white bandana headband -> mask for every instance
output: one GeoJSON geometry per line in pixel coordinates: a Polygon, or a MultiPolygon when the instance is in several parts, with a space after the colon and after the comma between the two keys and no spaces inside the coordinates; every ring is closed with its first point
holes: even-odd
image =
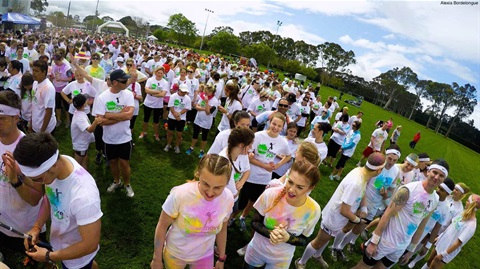
{"type": "Polygon", "coordinates": [[[426,157],[428,158],[419,158],[419,161],[422,162],[429,162],[430,160],[430,158],[426,157]]]}
{"type": "Polygon", "coordinates": [[[465,194],[465,191],[460,185],[456,184],[455,187],[457,189],[463,194],[465,194]]]}
{"type": "Polygon", "coordinates": [[[11,116],[15,116],[20,115],[20,110],[16,108],[11,107],[3,104],[0,104],[0,115],[11,116]]]}
{"type": "Polygon", "coordinates": [[[440,186],[450,195],[451,194],[453,190],[452,190],[444,183],[443,182],[440,186]]]}
{"type": "Polygon", "coordinates": [[[416,167],[418,164],[418,163],[414,161],[414,160],[407,156],[406,159],[409,163],[416,167]]]}
{"type": "Polygon", "coordinates": [[[57,150],[55,154],[44,162],[38,167],[30,167],[22,165],[19,164],[20,169],[25,176],[30,177],[36,177],[44,173],[50,169],[56,162],[58,159],[59,151],[57,150]]]}
{"type": "Polygon", "coordinates": [[[386,152],[387,156],[389,154],[394,154],[398,156],[400,159],[401,155],[401,154],[398,150],[394,149],[390,149],[386,150],[386,152]]]}
{"type": "MultiPolygon", "coordinates": [[[[438,164],[433,164],[428,167],[428,170],[434,169],[438,169],[439,170],[445,174],[445,177],[448,177],[448,171],[445,167],[438,164]]],[[[458,185],[459,184],[455,185],[458,186],[458,185]]]]}
{"type": "MultiPolygon", "coordinates": [[[[473,195],[471,195],[468,200],[470,202],[468,203],[473,203],[477,204],[478,200],[474,200],[473,197],[473,195]]],[[[476,206],[474,210],[477,211],[478,209],[476,206]]]]}
{"type": "Polygon", "coordinates": [[[367,161],[366,166],[367,167],[372,170],[375,171],[384,167],[386,165],[384,164],[378,166],[375,166],[371,164],[367,161]]]}

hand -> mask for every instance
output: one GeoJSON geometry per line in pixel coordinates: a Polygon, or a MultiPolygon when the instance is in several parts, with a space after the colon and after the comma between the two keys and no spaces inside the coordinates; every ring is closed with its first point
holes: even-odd
{"type": "Polygon", "coordinates": [[[99,124],[103,123],[102,122],[102,118],[98,117],[97,116],[94,120],[94,123],[99,124]]]}
{"type": "Polygon", "coordinates": [[[3,171],[8,178],[10,182],[17,182],[17,175],[21,173],[19,168],[14,158],[12,153],[8,151],[7,151],[2,155],[2,159],[4,164],[4,171],[3,171]]]}
{"type": "Polygon", "coordinates": [[[214,269],[223,269],[224,267],[224,262],[221,262],[217,260],[217,263],[216,261],[214,269]]]}
{"type": "Polygon", "coordinates": [[[374,244],[370,242],[367,246],[365,251],[368,258],[370,258],[374,256],[376,254],[377,250],[377,245],[374,244]]]}
{"type": "Polygon", "coordinates": [[[274,164],[273,166],[269,164],[264,164],[264,167],[263,168],[269,172],[272,172],[274,169],[274,164]]]}
{"type": "Polygon", "coordinates": [[[274,230],[270,232],[270,243],[276,245],[274,244],[284,243],[288,241],[290,237],[290,234],[286,231],[286,227],[282,224],[278,225],[280,226],[275,227],[275,229],[274,230]]]}
{"type": "Polygon", "coordinates": [[[401,264],[402,266],[407,264],[411,258],[413,254],[413,253],[409,251],[408,251],[400,258],[399,262],[400,266],[401,264]]]}
{"type": "Polygon", "coordinates": [[[39,262],[46,262],[46,252],[49,251],[45,248],[40,247],[36,245],[34,245],[31,249],[26,251],[25,253],[29,256],[35,260],[39,262]]]}
{"type": "Polygon", "coordinates": [[[368,212],[363,212],[365,211],[358,210],[356,215],[364,222],[364,220],[362,219],[366,218],[368,212]]]}
{"type": "Polygon", "coordinates": [[[443,255],[441,254],[437,254],[434,259],[435,260],[439,261],[440,263],[442,261],[443,257],[443,255]]]}
{"type": "Polygon", "coordinates": [[[26,250],[28,250],[30,249],[32,245],[36,245],[39,241],[39,235],[41,231],[39,227],[38,226],[34,226],[27,234],[31,236],[31,238],[28,238],[24,239],[24,245],[26,250]]]}
{"type": "Polygon", "coordinates": [[[237,191],[240,191],[242,189],[245,182],[239,181],[235,183],[235,184],[237,191]]]}
{"type": "Polygon", "coordinates": [[[163,261],[160,259],[152,259],[150,266],[151,269],[161,269],[165,268],[163,266],[163,261]]]}

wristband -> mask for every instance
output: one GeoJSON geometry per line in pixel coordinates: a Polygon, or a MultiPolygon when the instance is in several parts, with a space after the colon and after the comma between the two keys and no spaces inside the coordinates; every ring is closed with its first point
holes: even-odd
{"type": "Polygon", "coordinates": [[[368,213],[368,211],[367,206],[362,206],[360,209],[361,212],[368,213]]]}
{"type": "Polygon", "coordinates": [[[354,221],[349,220],[350,223],[358,224],[362,221],[361,220],[357,215],[354,221]]]}
{"type": "Polygon", "coordinates": [[[418,244],[415,244],[411,243],[407,248],[408,251],[413,253],[415,250],[418,244]]]}
{"type": "Polygon", "coordinates": [[[380,243],[381,236],[379,236],[374,233],[372,233],[371,243],[376,244],[374,245],[378,245],[379,241],[380,243]]]}
{"type": "Polygon", "coordinates": [[[425,245],[426,248],[429,249],[431,248],[432,244],[431,242],[427,241],[425,245]]]}
{"type": "Polygon", "coordinates": [[[225,257],[220,258],[219,256],[218,261],[218,262],[222,262],[222,263],[226,261],[227,255],[223,256],[225,257]]]}
{"type": "Polygon", "coordinates": [[[17,183],[12,183],[12,182],[10,183],[12,187],[16,189],[21,186],[23,185],[23,177],[22,175],[18,175],[17,178],[17,183]]]}
{"type": "Polygon", "coordinates": [[[53,262],[50,258],[50,252],[52,251],[47,250],[47,252],[45,254],[45,258],[46,262],[50,263],[54,263],[53,262]]]}

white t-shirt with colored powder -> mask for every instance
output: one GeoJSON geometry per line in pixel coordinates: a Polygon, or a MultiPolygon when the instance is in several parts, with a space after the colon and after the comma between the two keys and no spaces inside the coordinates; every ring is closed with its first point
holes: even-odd
{"type": "Polygon", "coordinates": [[[46,79],[39,83],[36,80],[33,84],[32,93],[32,129],[36,132],[40,132],[44,121],[44,117],[46,113],[46,109],[51,108],[52,111],[49,123],[45,131],[49,133],[53,131],[56,125],[55,108],[55,96],[56,92],[54,87],[50,80],[46,79]]]}
{"type": "Polygon", "coordinates": [[[71,125],[71,135],[73,147],[74,151],[83,151],[88,150],[89,144],[95,141],[94,134],[87,131],[86,130],[91,124],[86,112],[82,111],[76,110],[73,115],[71,125]]]}

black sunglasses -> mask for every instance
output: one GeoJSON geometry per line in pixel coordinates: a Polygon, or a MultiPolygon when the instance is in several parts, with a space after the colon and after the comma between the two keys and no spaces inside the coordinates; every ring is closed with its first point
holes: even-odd
{"type": "Polygon", "coordinates": [[[92,60],[99,60],[99,58],[92,58],[92,60]]]}
{"type": "Polygon", "coordinates": [[[126,64],[127,67],[132,66],[134,65],[132,64],[126,64]]]}
{"type": "Polygon", "coordinates": [[[278,104],[279,108],[280,107],[286,108],[290,106],[289,105],[283,104],[278,104]]]}
{"type": "Polygon", "coordinates": [[[126,84],[128,80],[115,80],[119,83],[122,84],[126,84]]]}

